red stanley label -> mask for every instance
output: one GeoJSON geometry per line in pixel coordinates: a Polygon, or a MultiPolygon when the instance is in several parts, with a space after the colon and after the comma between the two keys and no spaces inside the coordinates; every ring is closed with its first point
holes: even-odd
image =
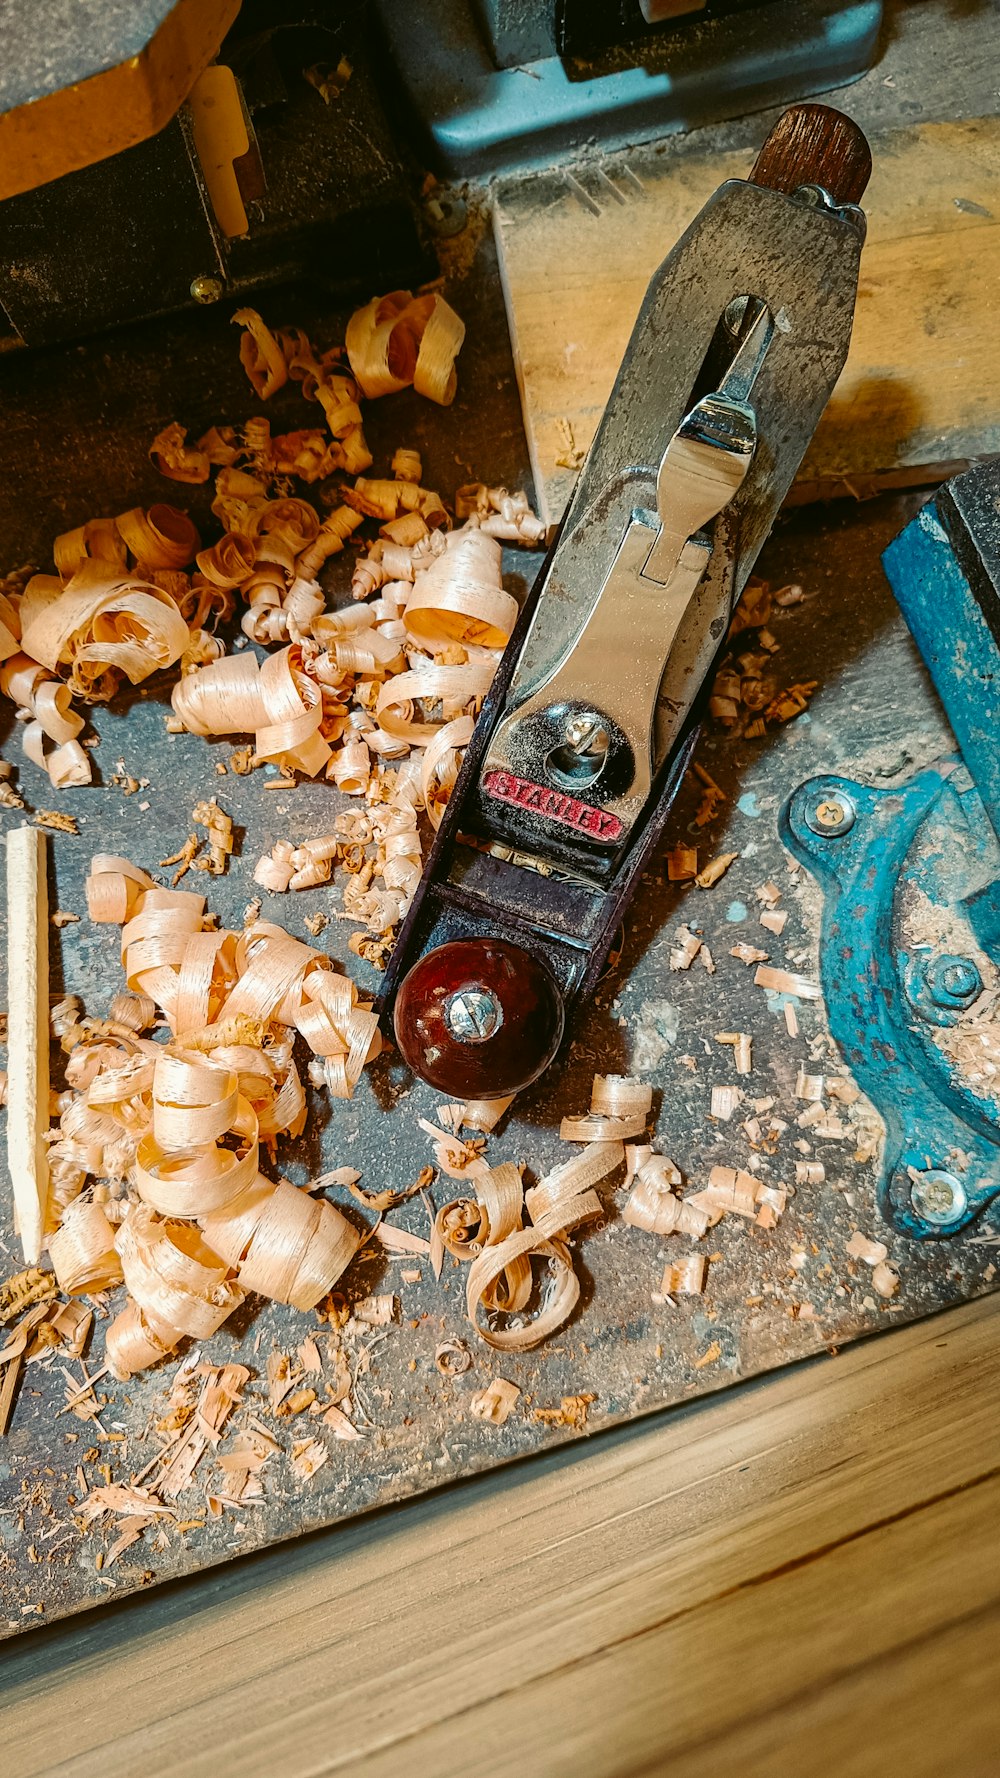
{"type": "Polygon", "coordinates": [[[493,770],[486,774],[481,784],[485,793],[504,803],[529,810],[574,829],[599,843],[614,844],[623,836],[624,825],[617,816],[585,803],[574,797],[502,770],[493,770]]]}

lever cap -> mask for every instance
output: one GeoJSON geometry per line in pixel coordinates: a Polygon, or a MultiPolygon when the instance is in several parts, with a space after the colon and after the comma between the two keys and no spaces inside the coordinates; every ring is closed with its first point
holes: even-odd
{"type": "Polygon", "coordinates": [[[484,1099],[509,1096],[535,1081],[556,1054],[563,1034],[564,1008],[559,988],[545,962],[522,947],[504,940],[482,938],[444,944],[423,955],[403,979],[394,1006],[394,1029],[399,1048],[408,1065],[433,1087],[456,1097],[484,1099]]]}

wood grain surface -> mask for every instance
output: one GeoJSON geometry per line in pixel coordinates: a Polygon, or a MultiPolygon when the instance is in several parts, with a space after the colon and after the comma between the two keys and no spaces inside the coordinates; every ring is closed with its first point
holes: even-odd
{"type": "MultiPolygon", "coordinates": [[[[1000,118],[986,117],[897,128],[873,134],[874,172],[862,205],[870,218],[849,361],[800,471],[800,493],[857,492],[924,479],[928,465],[943,465],[1000,450],[995,379],[983,372],[1000,309],[1000,118]]],[[[546,519],[557,523],[575,481],[574,453],[586,450],[602,413],[651,274],[720,182],[748,174],[752,158],[745,150],[705,151],[696,143],[608,156],[500,186],[495,214],[502,273],[534,474],[546,519]]]]}
{"type": "Polygon", "coordinates": [[[670,1771],[672,1778],[897,1775],[909,1778],[986,1778],[1000,1768],[1000,1579],[996,1527],[1000,1498],[1000,1300],[989,1298],[691,1407],[246,1562],[24,1640],[7,1654],[0,1717],[6,1778],[216,1778],[221,1763],[244,1778],[350,1771],[353,1778],[466,1773],[584,1778],[670,1771]]]}

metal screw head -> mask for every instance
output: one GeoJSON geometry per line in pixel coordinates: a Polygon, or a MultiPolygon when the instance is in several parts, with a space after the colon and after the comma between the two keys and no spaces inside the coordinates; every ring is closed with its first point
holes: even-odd
{"type": "Polygon", "coordinates": [[[600,717],[592,712],[574,714],[566,722],[564,732],[567,745],[575,752],[592,756],[602,755],[607,752],[610,742],[609,734],[600,717]]]}
{"type": "Polygon", "coordinates": [[[955,1222],[964,1212],[967,1205],[967,1195],[964,1187],[956,1175],[946,1170],[933,1168],[918,1174],[911,1182],[911,1200],[914,1211],[925,1221],[940,1227],[955,1222]]]}
{"type": "Polygon", "coordinates": [[[852,800],[845,792],[831,791],[805,811],[805,821],[810,830],[818,836],[826,838],[838,837],[850,831],[856,821],[856,810],[852,800]]]}
{"type": "Polygon", "coordinates": [[[492,992],[480,986],[463,988],[451,996],[445,1006],[445,1018],[452,1036],[462,1043],[482,1043],[495,1035],[503,1023],[503,1012],[500,1002],[492,992]]]}
{"type": "Polygon", "coordinates": [[[450,238],[463,231],[468,221],[468,213],[465,200],[457,194],[440,188],[426,199],[423,207],[426,220],[432,232],[442,238],[450,238]]]}
{"type": "Polygon", "coordinates": [[[200,274],[193,279],[190,286],[190,295],[197,303],[208,304],[217,301],[223,296],[225,287],[222,279],[215,274],[200,274]]]}

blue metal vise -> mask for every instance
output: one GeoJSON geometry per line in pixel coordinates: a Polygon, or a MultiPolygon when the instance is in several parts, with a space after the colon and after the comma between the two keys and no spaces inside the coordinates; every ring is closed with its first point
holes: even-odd
{"type": "Polygon", "coordinates": [[[885,551],[883,561],[893,592],[941,697],[961,752],[919,773],[902,786],[881,791],[833,774],[800,785],[781,812],[782,836],[789,849],[817,876],[825,892],[820,969],[831,1030],[857,1080],[886,1123],[887,1139],[880,1203],[887,1220],[910,1237],[946,1237],[964,1227],[1000,1194],[1000,788],[1000,458],[971,469],[941,489],[885,551]]]}

